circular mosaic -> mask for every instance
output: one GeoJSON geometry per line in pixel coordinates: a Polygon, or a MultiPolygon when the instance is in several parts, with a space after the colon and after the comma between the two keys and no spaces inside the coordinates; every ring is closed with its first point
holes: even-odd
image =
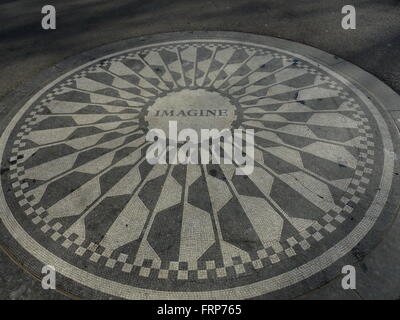
{"type": "Polygon", "coordinates": [[[86,63],[61,75],[31,98],[14,118],[2,136],[1,147],[3,166],[8,171],[2,174],[1,214],[4,225],[19,245],[41,263],[53,265],[60,274],[95,291],[123,298],[249,298],[278,290],[301,281],[331,265],[359,243],[383,213],[392,183],[393,157],[388,156],[393,148],[387,124],[376,105],[363,93],[339,74],[293,50],[286,50],[264,43],[215,38],[208,36],[138,45],[86,63]],[[151,143],[145,140],[149,129],[160,128],[167,132],[169,121],[176,121],[179,128],[206,129],[254,129],[254,172],[249,175],[235,175],[238,164],[149,164],[146,160],[146,151],[151,143]]]}

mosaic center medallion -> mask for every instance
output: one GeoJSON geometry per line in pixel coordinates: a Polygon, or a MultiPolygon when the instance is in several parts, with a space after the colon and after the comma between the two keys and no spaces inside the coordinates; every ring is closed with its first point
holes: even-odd
{"type": "Polygon", "coordinates": [[[73,68],[34,94],[14,117],[2,136],[1,151],[3,166],[9,171],[1,176],[1,212],[3,224],[20,248],[32,255],[32,270],[36,263],[51,264],[67,279],[103,294],[126,298],[248,298],[281,290],[327,268],[360,242],[383,212],[391,187],[390,169],[394,161],[384,152],[391,149],[391,137],[381,112],[368,97],[335,71],[291,49],[285,50],[265,42],[240,41],[231,38],[201,38],[197,37],[128,47],[73,68]],[[247,176],[234,175],[236,164],[151,165],[145,160],[149,142],[144,138],[149,129],[158,128],[168,132],[169,121],[177,121],[178,129],[253,129],[255,139],[254,172],[247,176]],[[379,188],[380,201],[375,200],[379,188]]]}
{"type": "Polygon", "coordinates": [[[168,133],[170,121],[176,121],[179,126],[179,130],[188,128],[193,129],[199,134],[201,129],[217,129],[219,130],[232,128],[232,122],[236,119],[235,110],[236,108],[227,97],[222,96],[219,92],[208,91],[204,89],[183,89],[182,91],[170,93],[156,100],[155,103],[148,108],[148,113],[145,119],[148,123],[148,129],[156,128],[168,133]]]}

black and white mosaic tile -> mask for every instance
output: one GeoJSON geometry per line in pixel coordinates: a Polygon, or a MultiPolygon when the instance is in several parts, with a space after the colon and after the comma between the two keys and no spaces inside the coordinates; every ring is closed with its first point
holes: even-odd
{"type": "MultiPolygon", "coordinates": [[[[290,44],[291,51],[269,43],[224,36],[216,36],[173,39],[135,46],[93,60],[66,72],[32,96],[10,122],[3,134],[0,147],[3,165],[8,171],[2,175],[0,201],[2,222],[14,240],[12,248],[16,253],[24,251],[41,263],[53,265],[63,276],[96,292],[124,298],[249,298],[284,289],[322,271],[344,256],[364,238],[382,215],[389,214],[385,209],[391,189],[395,161],[391,130],[392,126],[382,114],[382,107],[331,67],[298,52],[295,44],[290,44]],[[146,160],[146,132],[152,128],[167,128],[169,120],[176,120],[181,127],[229,129],[253,129],[255,133],[255,170],[249,177],[234,175],[235,165],[150,165],[146,160]],[[224,117],[203,116],[200,110],[225,109],[224,117]],[[157,116],[165,110],[165,117],[157,116]],[[177,115],[183,109],[185,116],[177,115]]],[[[21,259],[30,260],[24,252],[21,259]]]]}

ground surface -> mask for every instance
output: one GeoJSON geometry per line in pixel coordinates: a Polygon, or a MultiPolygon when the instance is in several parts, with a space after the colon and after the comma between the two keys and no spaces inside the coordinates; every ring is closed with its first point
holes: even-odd
{"type": "MultiPolygon", "coordinates": [[[[136,36],[174,31],[203,30],[227,30],[248,32],[285,38],[313,46],[336,55],[353,63],[372,73],[400,93],[400,62],[396,58],[400,53],[400,6],[398,1],[358,1],[355,5],[358,10],[358,25],[356,31],[343,31],[340,26],[340,9],[345,3],[341,1],[331,1],[327,4],[310,1],[294,1],[290,4],[277,1],[214,1],[177,1],[171,4],[158,1],[85,1],[77,1],[55,4],[58,11],[58,27],[56,31],[46,32],[40,29],[40,8],[44,3],[40,1],[9,1],[0,5],[2,21],[0,57],[1,55],[0,98],[11,92],[20,84],[40,71],[50,67],[66,58],[107,43],[136,36]]],[[[400,280],[397,276],[398,245],[400,240],[396,236],[399,222],[395,221],[391,230],[377,248],[364,258],[359,267],[358,291],[339,291],[339,279],[300,298],[386,298],[395,299],[399,296],[400,280]],[[390,257],[391,263],[380,264],[390,257]]],[[[25,298],[59,298],[59,294],[40,290],[40,284],[26,275],[2,254],[1,259],[2,276],[0,285],[2,298],[20,299],[25,298]]]]}

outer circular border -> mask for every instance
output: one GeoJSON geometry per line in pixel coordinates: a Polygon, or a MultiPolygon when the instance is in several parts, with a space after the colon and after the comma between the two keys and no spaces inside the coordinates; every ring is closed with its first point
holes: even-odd
{"type": "MultiPolygon", "coordinates": [[[[364,183],[360,185],[360,181],[371,175],[371,172],[364,171],[364,165],[368,160],[372,161],[371,166],[374,161],[373,156],[368,153],[374,145],[374,143],[367,133],[371,131],[371,129],[363,120],[359,120],[365,116],[364,110],[363,112],[358,104],[355,107],[357,110],[356,114],[360,117],[354,120],[358,121],[358,129],[364,129],[364,133],[360,133],[361,137],[365,138],[364,144],[367,148],[363,149],[367,156],[362,161],[360,157],[358,160],[357,169],[362,173],[360,174],[354,175],[348,189],[343,194],[340,201],[343,204],[340,212],[330,212],[325,215],[331,219],[329,220],[335,220],[336,224],[342,224],[346,219],[339,214],[349,215],[354,209],[348,204],[352,201],[355,205],[360,201],[359,197],[363,195],[365,191],[361,191],[349,192],[351,186],[356,189],[359,186],[365,186],[369,184],[364,182],[364,183]],[[339,216],[344,220],[336,220],[339,216]],[[359,164],[364,161],[363,165],[359,164]]],[[[14,142],[14,146],[11,150],[17,150],[11,152],[11,158],[14,158],[16,162],[10,165],[10,174],[19,173],[17,179],[18,186],[11,185],[13,186],[14,193],[19,192],[24,179],[20,180],[19,174],[23,174],[25,172],[24,167],[24,161],[23,157],[19,157],[20,153],[20,143],[29,132],[28,129],[32,128],[28,120],[35,118],[42,108],[43,100],[47,102],[52,101],[54,97],[54,94],[64,86],[63,80],[56,83],[50,90],[43,94],[46,97],[39,102],[35,102],[36,106],[32,108],[33,110],[17,121],[25,120],[25,124],[21,128],[25,127],[23,135],[18,138],[14,142]],[[22,171],[17,170],[22,168],[22,171]]],[[[318,223],[317,227],[310,227],[305,231],[309,233],[309,237],[304,237],[299,233],[299,240],[301,248],[300,252],[295,249],[292,244],[289,243],[289,248],[291,251],[291,255],[286,254],[278,258],[279,262],[287,259],[304,252],[311,247],[303,247],[302,242],[303,241],[309,246],[311,245],[307,240],[319,233],[321,229],[330,234],[334,231],[326,229],[326,227],[331,226],[329,221],[327,219],[323,218],[326,222],[322,225],[318,223]]],[[[107,64],[107,61],[121,61],[123,58],[136,55],[134,47],[121,55],[117,53],[109,60],[101,60],[99,63],[97,60],[85,69],[95,68],[100,65],[107,64]]],[[[270,261],[266,263],[262,262],[262,268],[266,268],[275,263],[270,260],[273,256],[278,254],[274,248],[274,244],[281,246],[283,242],[276,242],[263,248],[265,255],[264,259],[269,257],[270,261]],[[274,253],[268,254],[265,250],[270,249],[274,253]]],[[[234,101],[234,98],[220,90],[214,91],[207,88],[202,90],[212,92],[217,92],[226,98],[230,100],[231,104],[237,108],[236,113],[242,116],[243,112],[242,106],[240,105],[238,101],[234,101]]],[[[340,91],[339,95],[342,99],[349,98],[349,93],[344,91],[343,87],[338,86],[338,81],[330,77],[329,83],[335,87],[336,89],[340,91]]],[[[36,211],[28,198],[23,195],[23,199],[18,201],[21,207],[26,205],[30,206],[23,211],[29,216],[32,212],[28,210],[36,211]]],[[[303,62],[299,62],[297,66],[306,69],[315,75],[322,77],[326,77],[318,70],[305,65],[303,67],[303,62]]],[[[170,45],[170,41],[166,46],[161,46],[150,49],[146,46],[142,52],[158,51],[164,48],[174,47],[174,45],[170,45]]],[[[226,43],[222,43],[220,47],[225,48],[240,47],[240,44],[235,42],[229,43],[231,41],[226,41],[226,43]]],[[[277,58],[281,58],[288,61],[291,59],[287,54],[275,52],[273,56],[277,58]]],[[[59,237],[54,241],[58,241],[60,237],[58,230],[52,229],[52,227],[45,222],[45,226],[49,228],[53,233],[48,236],[56,235],[59,237]]],[[[156,98],[152,102],[148,102],[143,108],[142,113],[148,114],[148,110],[150,107],[149,103],[155,102],[156,98]]],[[[38,220],[34,221],[36,219],[40,218],[40,222],[44,220],[40,217],[41,213],[38,212],[38,216],[34,217],[32,222],[37,226],[39,222],[38,220]]],[[[185,48],[189,46],[184,42],[175,44],[177,48],[185,48]]],[[[164,97],[168,94],[181,91],[180,89],[176,89],[160,96],[159,98],[164,97]]],[[[260,53],[271,50],[263,48],[253,49],[260,53]]],[[[86,72],[84,67],[83,71],[73,72],[76,74],[84,76],[86,72]]],[[[139,119],[139,123],[142,122],[144,126],[148,125],[146,119],[139,119]]],[[[195,44],[195,46],[200,47],[204,45],[208,42],[204,40],[204,44],[199,45],[195,44]]],[[[258,259],[251,259],[248,263],[254,263],[258,259]]],[[[84,250],[88,249],[88,247],[80,245],[84,250]]],[[[161,268],[153,268],[153,270],[161,271],[161,268]]],[[[319,241],[326,237],[320,234],[321,237],[319,241]]],[[[124,271],[123,268],[128,265],[125,263],[121,270],[124,271]]],[[[223,268],[227,272],[228,267],[224,266],[223,268]]],[[[187,40],[191,42],[198,42],[195,40],[187,40]]],[[[282,241],[284,242],[288,242],[288,238],[282,241]]],[[[102,262],[105,264],[110,260],[107,260],[102,262]]],[[[171,262],[179,263],[179,261],[168,261],[171,262]]],[[[184,88],[187,90],[194,90],[189,88],[184,88]]],[[[350,98],[349,101],[354,100],[354,98],[350,98]]],[[[234,122],[240,121],[237,118],[234,122]]],[[[211,44],[214,40],[209,40],[211,44]]],[[[142,263],[141,268],[145,268],[142,263]]],[[[254,43],[251,47],[255,47],[254,43]]],[[[169,279],[171,280],[177,280],[176,279],[169,279]]]]}
{"type": "MultiPolygon", "coordinates": [[[[294,285],[298,285],[305,280],[335,265],[342,258],[348,261],[354,260],[349,254],[355,247],[368,242],[366,247],[371,248],[379,239],[363,240],[374,226],[383,210],[376,210],[380,206],[387,206],[389,198],[393,198],[391,191],[394,167],[394,136],[387,125],[386,121],[394,123],[385,113],[384,107],[400,105],[400,97],[389,88],[377,79],[347,62],[317,49],[286,40],[243,33],[227,32],[186,32],[182,33],[170,33],[127,40],[108,45],[69,59],[44,73],[9,97],[4,103],[7,109],[11,109],[10,102],[25,101],[21,108],[14,107],[0,125],[0,131],[7,120],[19,119],[35,100],[53,85],[53,83],[86,66],[114,55],[129,51],[134,47],[160,45],[162,41],[195,40],[207,39],[239,41],[249,45],[253,44],[279,50],[304,60],[334,76],[354,92],[366,105],[375,119],[383,137],[384,161],[380,186],[381,192],[376,195],[371,205],[358,225],[340,241],[319,256],[292,270],[275,277],[235,288],[196,292],[172,292],[135,288],[96,276],[69,264],[48,251],[31,238],[16,221],[6,203],[4,192],[0,190],[0,205],[2,223],[8,231],[6,243],[15,245],[15,241],[23,250],[22,256],[28,261],[25,267],[38,273],[40,265],[47,264],[54,265],[59,274],[68,279],[83,286],[90,282],[90,288],[108,295],[131,299],[240,299],[261,296],[294,285]],[[32,92],[37,92],[28,101],[26,97],[32,92]],[[11,235],[16,232],[20,235],[16,240],[11,235]],[[362,74],[355,80],[353,72],[362,74]],[[374,105],[380,106],[382,110],[378,111],[374,105]],[[358,89],[352,82],[360,84],[358,89]],[[18,113],[12,112],[14,109],[18,109],[18,113]],[[373,105],[371,99],[375,100],[373,105]]],[[[10,121],[0,140],[0,155],[4,150],[5,144],[16,121],[10,121]]],[[[386,212],[383,224],[388,225],[391,221],[388,216],[392,217],[397,212],[397,208],[391,212],[386,212]]],[[[326,276],[316,282],[328,282],[333,276],[326,270],[326,276]]],[[[75,289],[77,285],[71,284],[68,289],[75,289]]]]}

